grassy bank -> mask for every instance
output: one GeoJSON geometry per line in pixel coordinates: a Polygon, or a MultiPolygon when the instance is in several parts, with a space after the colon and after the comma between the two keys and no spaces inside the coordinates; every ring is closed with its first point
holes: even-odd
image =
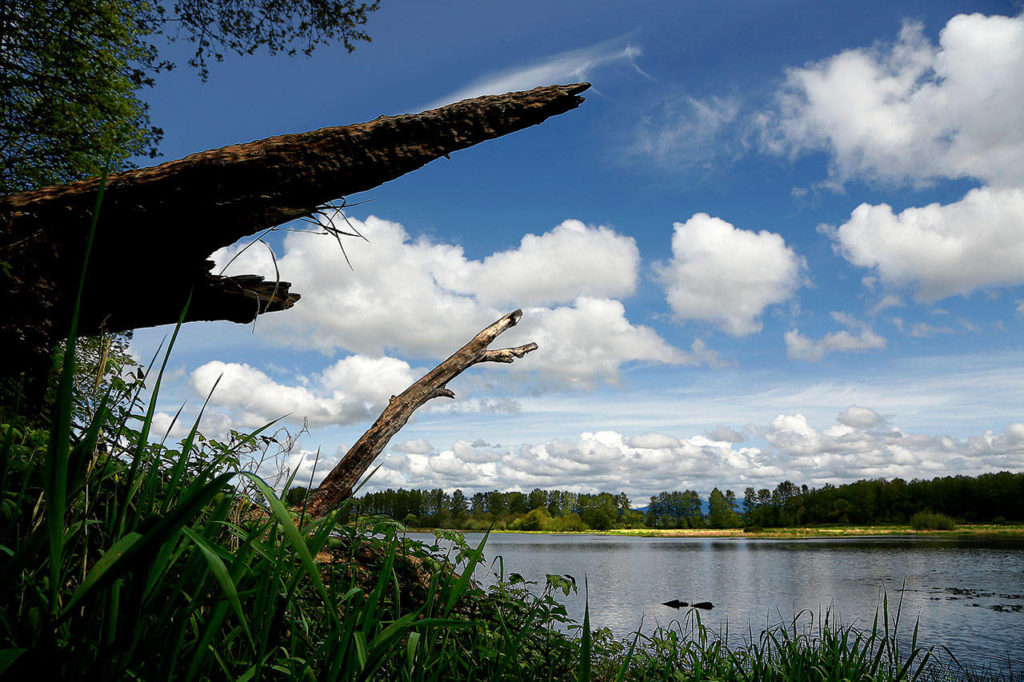
{"type": "MultiPolygon", "coordinates": [[[[494,530],[493,533],[517,533],[541,535],[598,535],[632,537],[703,537],[792,538],[849,537],[892,536],[896,535],[945,537],[968,536],[985,536],[1024,537],[1024,524],[960,524],[950,531],[917,530],[906,524],[894,525],[848,526],[844,525],[805,527],[792,527],[745,530],[740,528],[722,529],[653,529],[649,528],[554,532],[534,531],[494,530]]],[[[411,531],[428,533],[434,530],[430,528],[412,528],[411,531]]]]}
{"type": "Polygon", "coordinates": [[[993,536],[1024,537],[1024,524],[1009,524],[1005,525],[983,524],[958,525],[953,531],[916,530],[907,524],[899,525],[798,527],[774,528],[746,531],[742,529],[628,529],[605,531],[598,534],[646,537],[738,537],[783,538],[848,537],[906,535],[911,536],[993,536]]]}

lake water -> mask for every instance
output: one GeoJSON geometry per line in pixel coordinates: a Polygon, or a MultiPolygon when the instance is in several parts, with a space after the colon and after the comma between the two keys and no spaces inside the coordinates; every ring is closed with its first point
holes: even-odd
{"type": "MultiPolygon", "coordinates": [[[[904,585],[901,629],[909,638],[917,618],[920,623],[919,644],[946,646],[966,665],[1024,672],[1024,538],[947,538],[888,537],[788,540],[736,538],[666,538],[493,534],[484,548],[488,566],[478,569],[475,578],[486,584],[493,583],[499,554],[503,559],[505,573],[516,572],[543,585],[546,574],[572,574],[579,583],[579,594],[565,601],[570,615],[581,623],[583,616],[583,582],[588,579],[591,627],[608,627],[620,638],[636,631],[643,618],[644,632],[683,618],[686,612],[661,605],[665,601],[713,602],[713,610],[699,612],[705,625],[743,640],[750,627],[755,635],[769,623],[789,622],[800,612],[803,625],[829,610],[844,624],[870,629],[884,589],[892,612],[904,585]]],[[[475,548],[483,535],[467,533],[467,541],[475,548]]]]}

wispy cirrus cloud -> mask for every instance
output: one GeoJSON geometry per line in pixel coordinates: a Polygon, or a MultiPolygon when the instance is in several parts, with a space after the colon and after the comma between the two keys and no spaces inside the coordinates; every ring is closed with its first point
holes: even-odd
{"type": "Polygon", "coordinates": [[[643,54],[641,48],[631,42],[629,34],[585,47],[544,57],[531,63],[488,74],[460,89],[433,102],[430,106],[435,107],[473,97],[531,89],[540,86],[589,80],[597,70],[615,64],[624,64],[643,76],[648,77],[639,67],[635,60],[643,54]]]}
{"type": "Polygon", "coordinates": [[[685,93],[668,94],[664,100],[641,119],[635,130],[635,140],[627,151],[628,155],[654,161],[662,167],[706,171],[724,168],[747,152],[750,145],[748,129],[752,127],[744,120],[742,99],[735,96],[714,96],[698,98],[685,93]]]}

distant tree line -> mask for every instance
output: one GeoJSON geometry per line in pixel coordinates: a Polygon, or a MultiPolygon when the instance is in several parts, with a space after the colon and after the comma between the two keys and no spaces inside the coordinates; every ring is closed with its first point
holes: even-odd
{"type": "Polygon", "coordinates": [[[469,529],[482,529],[492,526],[502,529],[563,531],[636,527],[644,527],[644,513],[632,510],[627,495],[606,493],[588,494],[568,491],[535,489],[528,493],[516,491],[504,492],[499,491],[479,492],[467,497],[459,488],[450,494],[439,488],[430,490],[388,490],[367,494],[356,500],[355,511],[360,514],[388,516],[412,526],[469,529]]]}
{"type": "MultiPolygon", "coordinates": [[[[875,479],[837,486],[826,484],[819,489],[784,481],[773,489],[748,487],[740,501],[732,490],[713,489],[706,500],[695,490],[661,492],[651,498],[645,510],[632,509],[626,493],[578,493],[564,490],[500,491],[479,492],[468,496],[462,491],[389,489],[367,494],[356,500],[352,511],[357,514],[387,516],[412,527],[453,528],[467,530],[493,528],[519,530],[572,531],[646,527],[667,529],[700,528],[776,527],[832,524],[871,525],[907,523],[915,514],[928,513],[947,516],[962,522],[989,522],[1024,521],[1024,473],[1000,472],[973,477],[957,476],[912,481],[875,479]]],[[[304,490],[294,489],[285,496],[290,503],[300,503],[304,490]]]]}
{"type": "Polygon", "coordinates": [[[413,527],[430,527],[468,529],[485,529],[492,526],[499,529],[550,531],[606,530],[628,528],[717,528],[742,527],[744,523],[734,491],[713,489],[706,506],[699,493],[692,490],[660,493],[652,497],[646,511],[632,509],[627,494],[602,492],[593,494],[535,488],[528,493],[516,491],[503,492],[495,490],[468,495],[458,489],[449,494],[443,488],[428,490],[389,489],[364,495],[356,501],[354,512],[359,514],[388,516],[413,527]]]}
{"type": "Polygon", "coordinates": [[[950,476],[925,480],[916,479],[909,482],[899,478],[864,480],[840,486],[828,484],[816,489],[800,488],[788,481],[779,484],[774,490],[747,488],[744,495],[745,520],[748,525],[771,527],[829,524],[896,524],[908,522],[916,513],[927,512],[945,515],[966,523],[1024,521],[1024,473],[999,472],[980,475],[976,477],[950,476]]]}

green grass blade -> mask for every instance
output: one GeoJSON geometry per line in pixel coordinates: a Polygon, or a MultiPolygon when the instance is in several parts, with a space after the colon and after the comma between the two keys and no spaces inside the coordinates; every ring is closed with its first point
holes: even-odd
{"type": "MultiPolygon", "coordinates": [[[[281,526],[289,542],[299,558],[317,591],[328,606],[333,603],[328,594],[319,573],[308,546],[293,521],[288,511],[277,497],[274,491],[261,479],[250,472],[243,472],[239,475],[249,478],[265,497],[274,517],[281,526]]],[[[338,616],[334,608],[327,608],[327,615],[333,622],[337,622],[338,616]]]]}
{"type": "Polygon", "coordinates": [[[357,631],[353,633],[353,638],[355,643],[356,661],[360,671],[365,670],[368,657],[368,653],[366,639],[364,633],[361,631],[357,631]]]}
{"type": "Polygon", "coordinates": [[[119,551],[106,562],[107,554],[102,557],[88,574],[72,597],[64,611],[65,616],[69,613],[73,606],[93,590],[122,575],[130,569],[134,560],[150,552],[154,552],[165,542],[177,533],[233,478],[234,473],[225,473],[212,480],[187,498],[143,535],[135,532],[129,533],[108,550],[108,554],[114,552],[115,547],[119,551]]]}
{"type": "MultiPolygon", "coordinates": [[[[14,438],[16,430],[13,424],[7,424],[7,430],[3,445],[0,449],[0,490],[7,491],[7,478],[10,465],[10,455],[13,449],[14,442],[14,438]]],[[[20,410],[20,404],[21,394],[20,389],[15,399],[14,414],[18,414],[20,410]]]]}
{"type": "Polygon", "coordinates": [[[226,617],[230,607],[227,603],[221,602],[211,610],[210,614],[203,623],[203,631],[194,647],[191,659],[185,673],[185,679],[196,679],[199,675],[199,671],[206,661],[207,654],[212,653],[213,647],[211,643],[226,617]]]}
{"type": "Polygon", "coordinates": [[[580,659],[577,678],[579,682],[590,682],[591,676],[592,636],[590,630],[589,607],[589,588],[587,579],[585,577],[585,608],[582,635],[580,659]]]}
{"type": "Polygon", "coordinates": [[[406,647],[406,662],[409,673],[411,674],[414,668],[417,650],[422,635],[418,632],[413,632],[409,634],[406,647]]]}
{"type": "MultiPolygon", "coordinates": [[[[368,679],[385,663],[391,646],[402,637],[407,635],[410,641],[419,641],[421,634],[415,630],[422,628],[443,627],[454,629],[473,627],[473,623],[456,619],[434,618],[415,619],[419,615],[418,611],[404,616],[390,625],[373,638],[367,648],[367,659],[362,665],[361,679],[368,679]]],[[[407,657],[409,651],[407,646],[407,657]]]]}
{"type": "Polygon", "coordinates": [[[0,649],[0,674],[4,673],[27,649],[21,648],[10,648],[6,649],[0,649]]]}
{"type": "Polygon", "coordinates": [[[635,649],[641,633],[640,629],[638,629],[629,648],[628,652],[621,665],[615,679],[615,682],[623,682],[635,653],[635,649]]]}
{"type": "Polygon", "coordinates": [[[68,489],[73,498],[83,484],[85,479],[90,462],[95,452],[100,433],[108,419],[107,406],[109,395],[109,390],[101,401],[85,433],[69,454],[68,465],[68,489]]]}
{"type": "Polygon", "coordinates": [[[44,473],[44,492],[47,503],[46,520],[49,543],[49,560],[51,612],[55,614],[60,610],[59,596],[62,583],[61,574],[64,545],[64,526],[67,503],[67,481],[73,405],[72,393],[79,320],[88,264],[91,254],[107,179],[107,162],[100,177],[97,195],[87,239],[81,272],[70,324],[55,407],[56,414],[52,424],[44,473]]]}
{"type": "Polygon", "coordinates": [[[168,488],[169,492],[166,496],[163,510],[165,513],[174,493],[178,491],[184,471],[191,454],[193,444],[198,431],[199,425],[209,401],[221,378],[222,374],[217,379],[207,396],[185,440],[181,442],[180,456],[172,468],[168,488]]]}
{"type": "Polygon", "coordinates": [[[219,583],[224,594],[231,605],[251,644],[255,649],[255,643],[241,604],[236,586],[223,561],[205,539],[189,528],[185,527],[180,531],[196,545],[204,556],[212,573],[219,583]]]}
{"type": "Polygon", "coordinates": [[[483,550],[492,529],[489,528],[482,539],[479,545],[470,555],[467,565],[459,579],[452,588],[448,596],[443,614],[446,616],[450,613],[459,599],[469,586],[476,567],[483,558],[483,550]]]}
{"type": "MultiPolygon", "coordinates": [[[[141,483],[136,480],[145,457],[144,452],[148,444],[149,434],[156,408],[163,376],[178,334],[185,318],[191,302],[192,292],[190,291],[188,298],[176,324],[156,378],[145,417],[138,435],[135,453],[127,477],[130,499],[141,487],[141,483]]],[[[135,505],[136,515],[142,511],[142,505],[135,505]]],[[[124,522],[123,516],[120,523],[124,522]]],[[[124,505],[126,510],[128,505],[124,505]]]]}
{"type": "Polygon", "coordinates": [[[130,551],[142,539],[143,535],[136,532],[130,532],[115,542],[103,555],[91,569],[66,607],[66,611],[70,611],[79,600],[87,594],[97,585],[117,577],[111,574],[111,570],[121,562],[130,551]]]}

